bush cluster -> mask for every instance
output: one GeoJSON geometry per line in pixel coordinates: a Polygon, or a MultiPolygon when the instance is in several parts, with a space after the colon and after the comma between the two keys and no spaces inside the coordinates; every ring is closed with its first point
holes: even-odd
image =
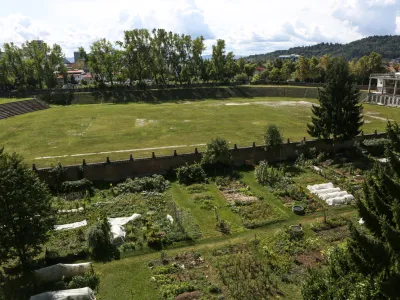
{"type": "Polygon", "coordinates": [[[153,192],[157,192],[161,193],[168,189],[170,185],[169,181],[165,179],[162,175],[154,175],[150,177],[137,178],[133,179],[128,179],[124,182],[119,184],[111,190],[115,196],[127,193],[137,193],[145,191],[153,192]]]}
{"type": "Polygon", "coordinates": [[[189,185],[195,183],[201,183],[206,181],[206,174],[201,165],[199,164],[191,164],[193,165],[189,165],[183,166],[177,169],[177,179],[179,183],[189,185]]]}
{"type": "Polygon", "coordinates": [[[268,163],[269,162],[263,161],[257,166],[256,167],[254,172],[257,182],[263,185],[268,185],[272,186],[277,183],[282,181],[284,177],[284,173],[282,169],[278,169],[268,165],[268,163]]]}
{"type": "Polygon", "coordinates": [[[85,178],[80,180],[74,181],[66,181],[61,184],[61,191],[64,193],[70,193],[79,192],[92,191],[93,187],[93,186],[92,182],[85,178]]]}
{"type": "Polygon", "coordinates": [[[381,139],[367,139],[362,142],[362,146],[371,154],[376,156],[383,155],[385,151],[385,147],[387,143],[388,145],[389,140],[384,138],[379,138],[381,139]]]}

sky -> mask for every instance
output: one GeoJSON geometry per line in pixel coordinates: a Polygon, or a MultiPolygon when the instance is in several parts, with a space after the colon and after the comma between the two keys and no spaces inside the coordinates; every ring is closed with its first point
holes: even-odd
{"type": "Polygon", "coordinates": [[[296,46],[312,45],[322,42],[346,43],[372,35],[389,35],[400,34],[400,0],[287,0],[283,1],[259,0],[103,0],[69,0],[65,1],[47,0],[0,0],[0,45],[6,42],[22,43],[28,40],[39,39],[51,44],[58,43],[63,49],[66,57],[72,57],[74,52],[81,46],[88,49],[90,44],[101,38],[106,38],[112,41],[122,40],[124,30],[136,28],[160,28],[179,33],[189,34],[195,37],[203,34],[207,48],[204,54],[210,54],[212,45],[219,39],[225,39],[228,50],[238,55],[246,55],[269,52],[296,46]]]}

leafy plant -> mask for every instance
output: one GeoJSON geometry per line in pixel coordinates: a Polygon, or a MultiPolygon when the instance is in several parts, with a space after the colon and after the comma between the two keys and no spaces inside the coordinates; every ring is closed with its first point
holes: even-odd
{"type": "Polygon", "coordinates": [[[89,191],[92,192],[93,186],[92,182],[85,178],[80,180],[74,181],[66,181],[61,184],[61,191],[64,193],[83,192],[89,191]]]}
{"type": "Polygon", "coordinates": [[[119,184],[111,190],[115,196],[123,194],[128,193],[137,193],[145,191],[150,192],[157,192],[161,193],[167,190],[170,185],[169,181],[165,179],[162,175],[154,175],[150,177],[136,178],[133,180],[129,178],[124,182],[119,184]]]}
{"type": "Polygon", "coordinates": [[[206,178],[206,174],[201,165],[196,163],[191,165],[186,164],[186,166],[179,167],[177,170],[177,178],[179,183],[189,185],[195,183],[200,183],[205,182],[206,178]]]}
{"type": "Polygon", "coordinates": [[[275,147],[279,147],[283,142],[283,137],[280,130],[279,129],[275,124],[269,124],[267,127],[266,131],[264,134],[264,143],[267,149],[270,149],[275,147]]]}
{"type": "Polygon", "coordinates": [[[89,229],[88,234],[88,247],[90,248],[93,259],[98,260],[108,260],[118,257],[117,250],[113,244],[112,239],[111,228],[107,218],[103,218],[103,219],[89,229]]]}
{"type": "Polygon", "coordinates": [[[217,228],[221,233],[226,234],[224,235],[230,234],[230,227],[229,223],[224,220],[220,219],[222,220],[218,220],[217,224],[217,228]]]}
{"type": "Polygon", "coordinates": [[[231,153],[229,148],[228,143],[225,139],[219,138],[217,138],[208,143],[205,151],[203,154],[201,162],[203,164],[215,164],[220,163],[226,165],[230,165],[231,163],[231,153]]]}
{"type": "Polygon", "coordinates": [[[362,142],[362,146],[371,154],[376,156],[383,155],[385,151],[385,147],[389,142],[389,140],[385,138],[382,138],[378,139],[366,139],[362,142]]]}
{"type": "Polygon", "coordinates": [[[99,276],[94,273],[89,273],[82,275],[74,276],[68,284],[68,288],[71,289],[75,289],[80,288],[89,287],[93,290],[97,289],[98,285],[99,287],[100,280],[99,276]]]}
{"type": "Polygon", "coordinates": [[[258,182],[259,183],[263,185],[271,185],[271,186],[281,181],[284,176],[284,171],[283,173],[282,169],[278,169],[268,165],[268,162],[264,161],[263,161],[257,166],[256,167],[254,173],[255,177],[258,182]]]}

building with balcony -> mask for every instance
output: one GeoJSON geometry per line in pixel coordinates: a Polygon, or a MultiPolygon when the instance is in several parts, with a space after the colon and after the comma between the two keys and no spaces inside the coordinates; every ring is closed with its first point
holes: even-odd
{"type": "Polygon", "coordinates": [[[400,83],[399,85],[400,77],[400,72],[392,73],[375,73],[371,74],[369,79],[368,94],[366,101],[369,102],[383,105],[396,106],[400,106],[400,83]],[[372,92],[371,87],[372,81],[376,81],[376,90],[372,92]]]}

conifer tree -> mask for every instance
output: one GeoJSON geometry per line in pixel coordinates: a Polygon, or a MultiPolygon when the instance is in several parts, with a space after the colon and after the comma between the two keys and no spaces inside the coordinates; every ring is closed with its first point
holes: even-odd
{"type": "Polygon", "coordinates": [[[347,244],[346,249],[341,255],[349,258],[338,263],[338,259],[330,261],[326,270],[311,274],[303,287],[303,296],[313,299],[400,299],[398,291],[400,282],[400,163],[398,143],[400,130],[397,124],[388,123],[386,132],[389,142],[386,147],[386,156],[388,160],[386,164],[376,163],[373,169],[368,175],[363,186],[364,197],[355,202],[360,216],[364,222],[363,226],[350,225],[351,237],[347,244]],[[358,297],[353,298],[355,289],[358,297]],[[357,290],[362,286],[362,292],[357,290]],[[361,293],[367,297],[360,297],[361,293]]]}
{"type": "Polygon", "coordinates": [[[356,136],[360,133],[360,129],[363,124],[362,117],[362,106],[360,102],[360,92],[357,86],[353,82],[349,70],[348,63],[342,58],[334,58],[329,64],[326,73],[326,82],[322,88],[318,90],[319,94],[318,98],[319,106],[313,105],[312,110],[313,114],[312,119],[312,123],[308,124],[308,132],[312,137],[321,138],[350,139],[356,136]]]}
{"type": "Polygon", "coordinates": [[[369,277],[377,283],[379,292],[383,298],[390,299],[399,299],[398,288],[400,281],[400,166],[400,161],[395,147],[398,140],[398,136],[396,132],[398,125],[388,123],[387,130],[389,142],[386,148],[387,165],[376,164],[373,170],[367,177],[363,187],[364,195],[364,199],[356,202],[360,217],[364,220],[364,227],[368,230],[363,230],[355,226],[351,226],[351,239],[349,243],[349,252],[359,272],[369,277]]]}

